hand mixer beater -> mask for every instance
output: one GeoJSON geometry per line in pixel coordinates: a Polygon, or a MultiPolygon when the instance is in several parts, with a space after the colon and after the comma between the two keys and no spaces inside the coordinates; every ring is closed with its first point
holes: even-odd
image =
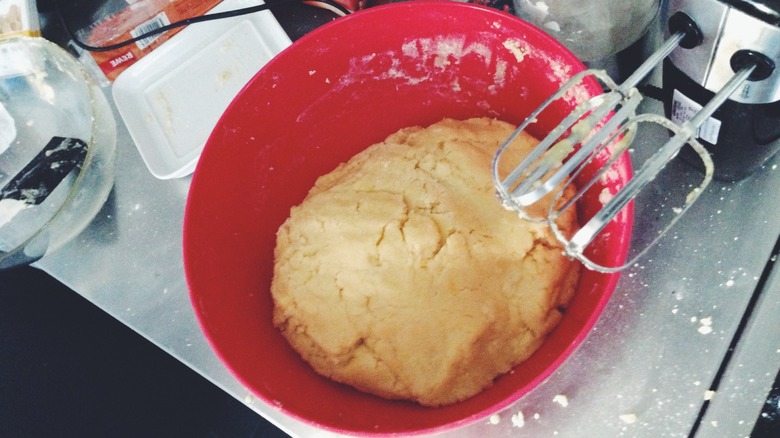
{"type": "Polygon", "coordinates": [[[637,114],[643,97],[636,87],[651,71],[677,48],[695,48],[706,39],[700,28],[688,14],[678,10],[668,21],[670,37],[636,71],[621,84],[617,84],[603,71],[591,69],[575,75],[534,111],[500,147],[492,162],[493,180],[500,199],[507,208],[517,211],[524,219],[549,224],[569,256],[579,259],[588,268],[605,272],[615,272],[633,264],[668,231],[699,196],[712,179],[713,163],[708,152],[696,138],[698,128],[747,81],[759,81],[769,76],[774,69],[773,60],[756,51],[742,50],[737,52],[731,62],[733,75],[701,110],[686,122],[679,124],[656,114],[637,114]],[[576,208],[577,203],[608,177],[614,163],[627,151],[640,132],[662,132],[654,137],[668,140],[660,147],[653,147],[653,151],[638,167],[634,161],[634,175],[614,193],[601,193],[598,198],[603,206],[598,211],[580,218],[581,227],[571,235],[564,234],[556,225],[556,219],[567,209],[576,208]],[[538,121],[540,115],[557,101],[570,98],[584,82],[594,80],[600,83],[604,92],[579,104],[554,127],[526,157],[513,163],[512,144],[517,135],[538,121]],[[605,264],[592,254],[593,243],[610,237],[604,228],[621,214],[633,216],[634,228],[627,258],[619,264],[605,264]],[[674,174],[667,176],[667,165],[687,145],[700,160],[702,172],[692,172],[697,176],[681,178],[674,174]],[[641,204],[653,209],[636,210],[640,196],[646,198],[641,204]],[[546,214],[538,214],[541,205],[546,214]]]}

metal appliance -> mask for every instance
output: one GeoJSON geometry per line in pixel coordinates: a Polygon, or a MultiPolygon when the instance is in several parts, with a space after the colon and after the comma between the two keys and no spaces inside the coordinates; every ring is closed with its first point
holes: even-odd
{"type": "MultiPolygon", "coordinates": [[[[669,0],[668,17],[680,11],[691,17],[700,29],[703,39],[701,44],[691,48],[677,47],[665,61],[663,71],[664,104],[667,117],[678,123],[685,121],[711,99],[740,68],[749,63],[758,64],[752,74],[704,124],[699,130],[699,141],[709,150],[715,164],[714,178],[731,181],[743,179],[761,168],[780,148],[780,70],[774,67],[780,63],[780,0],[669,0]]],[[[697,157],[691,162],[702,162],[697,157]]]]}

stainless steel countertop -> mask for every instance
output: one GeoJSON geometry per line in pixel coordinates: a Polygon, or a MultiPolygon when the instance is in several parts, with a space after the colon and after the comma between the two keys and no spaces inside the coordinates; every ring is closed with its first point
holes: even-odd
{"type": "MultiPolygon", "coordinates": [[[[573,437],[621,436],[652,437],[701,436],[749,436],[780,365],[780,326],[771,318],[780,312],[780,277],[770,257],[780,232],[780,172],[777,157],[755,176],[737,183],[714,182],[665,240],[639,263],[623,273],[614,295],[595,327],[577,351],[545,382],[498,415],[439,436],[550,436],[573,437]],[[698,330],[708,323],[713,332],[704,334],[698,330]],[[737,333],[740,341],[731,345],[737,333]]],[[[183,215],[190,179],[156,180],[147,170],[121,121],[118,131],[118,165],[115,186],[109,201],[86,231],[62,249],[35,264],[295,437],[333,436],[287,416],[253,397],[224,367],[209,346],[196,321],[189,299],[183,271],[181,237],[183,215]]]]}

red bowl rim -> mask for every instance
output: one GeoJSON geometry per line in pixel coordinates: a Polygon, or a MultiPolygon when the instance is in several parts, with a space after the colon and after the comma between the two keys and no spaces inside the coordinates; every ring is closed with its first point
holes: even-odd
{"type": "MultiPolygon", "coordinates": [[[[367,436],[398,436],[398,432],[408,436],[433,433],[456,429],[475,422],[501,410],[514,403],[520,398],[549,377],[578,348],[602,313],[616,286],[620,274],[601,274],[603,282],[603,292],[596,306],[563,352],[529,383],[516,391],[510,396],[499,402],[459,420],[422,429],[387,433],[344,429],[315,422],[290,410],[274,408],[285,414],[311,426],[339,433],[367,436]]],[[[199,186],[209,182],[200,170],[203,160],[201,160],[194,173],[188,198],[185,208],[183,228],[183,246],[184,268],[190,300],[200,327],[212,349],[232,375],[255,395],[270,406],[274,406],[274,401],[267,398],[247,381],[245,377],[235,370],[228,359],[224,354],[218,341],[205,317],[198,301],[197,286],[192,283],[192,264],[190,255],[196,245],[193,233],[191,221],[193,206],[189,199],[199,186]]],[[[406,3],[393,3],[366,9],[328,23],[303,36],[279,55],[267,63],[257,75],[266,70],[272,70],[278,61],[284,54],[305,42],[353,20],[359,20],[374,14],[381,14],[388,9],[407,9],[409,14],[417,13],[418,7],[453,8],[469,8],[482,13],[492,13],[503,19],[515,17],[495,9],[475,4],[455,2],[448,0],[422,0],[406,3]]],[[[584,65],[567,49],[557,41],[531,24],[524,22],[529,28],[528,32],[539,32],[563,59],[578,69],[585,69],[584,65]]],[[[617,258],[625,257],[631,232],[631,226],[628,222],[625,227],[620,229],[621,235],[615,237],[620,243],[618,252],[623,252],[617,258]]],[[[616,163],[625,170],[625,175],[630,178],[630,163],[627,155],[616,163]]],[[[209,139],[202,155],[208,157],[215,147],[209,139]]],[[[589,90],[594,93],[602,91],[597,83],[593,81],[588,84],[589,90]]],[[[232,105],[252,83],[252,79],[236,97],[232,105]]],[[[229,113],[230,107],[224,113],[229,113]]]]}

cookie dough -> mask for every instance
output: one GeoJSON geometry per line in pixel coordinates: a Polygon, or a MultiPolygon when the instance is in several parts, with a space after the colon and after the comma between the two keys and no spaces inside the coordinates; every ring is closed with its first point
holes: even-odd
{"type": "MultiPolygon", "coordinates": [[[[491,159],[500,144],[513,132],[515,126],[486,117],[461,121],[447,119],[426,128],[413,127],[400,130],[381,143],[372,146],[320,178],[301,205],[292,208],[290,217],[278,230],[272,293],[274,301],[274,323],[291,345],[318,373],[366,392],[392,399],[412,400],[427,406],[447,405],[471,397],[532,355],[559,321],[578,281],[579,265],[563,256],[561,246],[546,226],[522,221],[515,213],[504,209],[496,196],[490,174],[491,159]]],[[[572,229],[577,219],[571,215],[560,218],[563,229],[572,229]]],[[[529,149],[538,142],[526,134],[519,139],[529,149]]]]}

